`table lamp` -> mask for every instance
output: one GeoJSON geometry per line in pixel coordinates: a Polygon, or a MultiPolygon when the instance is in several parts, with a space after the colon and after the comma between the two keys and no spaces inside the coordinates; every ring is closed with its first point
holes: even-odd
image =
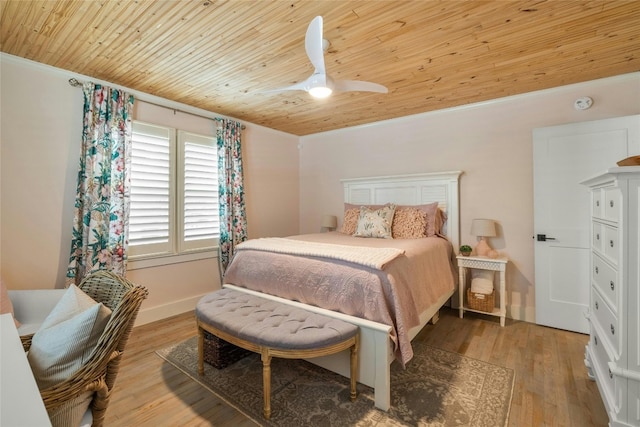
{"type": "Polygon", "coordinates": [[[481,238],[476,247],[475,251],[478,256],[487,256],[493,258],[497,256],[497,252],[491,249],[485,239],[487,237],[496,237],[496,232],[495,221],[488,219],[475,219],[472,221],[471,234],[481,238]]]}
{"type": "Polygon", "coordinates": [[[331,231],[335,230],[337,227],[337,216],[331,215],[324,215],[322,221],[322,227],[327,229],[331,231]]]}

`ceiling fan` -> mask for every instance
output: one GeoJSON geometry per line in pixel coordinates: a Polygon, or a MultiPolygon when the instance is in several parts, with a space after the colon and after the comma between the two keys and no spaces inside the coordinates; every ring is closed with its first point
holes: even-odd
{"type": "Polygon", "coordinates": [[[379,84],[365,81],[349,80],[333,80],[325,71],[324,53],[329,44],[327,40],[323,39],[323,20],[321,16],[316,16],[311,22],[308,27],[305,38],[305,49],[310,61],[315,68],[314,73],[307,79],[291,86],[265,91],[262,93],[268,93],[297,90],[303,90],[317,98],[327,98],[333,91],[340,92],[355,91],[387,93],[389,89],[379,84]]]}

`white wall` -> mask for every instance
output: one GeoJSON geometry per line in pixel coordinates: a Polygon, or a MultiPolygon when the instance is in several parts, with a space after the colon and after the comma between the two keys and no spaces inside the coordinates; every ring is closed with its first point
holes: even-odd
{"type": "MultiPolygon", "coordinates": [[[[0,57],[0,113],[0,261],[2,278],[10,289],[63,288],[69,254],[71,225],[82,130],[83,95],[81,89],[70,86],[67,79],[92,80],[88,78],[2,53],[0,57]]],[[[243,152],[249,237],[296,235],[299,228],[298,137],[247,123],[243,135],[243,152]]],[[[217,258],[210,258],[160,267],[134,269],[128,272],[128,278],[149,288],[149,297],[142,306],[138,324],[193,309],[200,296],[220,286],[217,258]]],[[[178,127],[195,132],[213,135],[215,122],[137,101],[134,108],[134,119],[178,127]]],[[[133,91],[135,98],[211,117],[215,114],[133,91]]]]}
{"type": "Polygon", "coordinates": [[[508,317],[534,322],[534,303],[533,181],[532,130],[538,127],[636,114],[640,113],[640,73],[626,75],[429,113],[362,126],[301,137],[300,170],[300,203],[301,233],[317,231],[323,214],[342,215],[343,194],[340,179],[346,178],[455,170],[464,171],[460,184],[461,200],[461,241],[475,246],[476,239],[469,234],[472,218],[492,218],[498,222],[498,237],[491,239],[491,245],[511,258],[507,273],[508,287],[508,317]],[[573,106],[574,100],[582,96],[592,96],[595,105],[587,111],[576,111],[573,106]]]}

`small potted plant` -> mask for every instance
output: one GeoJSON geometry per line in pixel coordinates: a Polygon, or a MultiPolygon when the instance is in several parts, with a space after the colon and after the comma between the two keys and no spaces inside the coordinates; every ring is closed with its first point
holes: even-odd
{"type": "Polygon", "coordinates": [[[460,248],[460,253],[464,256],[468,256],[471,254],[472,250],[471,246],[467,245],[462,245],[460,248]]]}

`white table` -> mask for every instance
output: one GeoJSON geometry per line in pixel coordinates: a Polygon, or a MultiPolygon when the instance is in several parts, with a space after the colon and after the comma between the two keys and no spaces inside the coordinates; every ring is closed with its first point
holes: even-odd
{"type": "Polygon", "coordinates": [[[51,426],[50,421],[29,364],[11,314],[0,315],[0,426],[21,427],[44,427],[51,426]]]}
{"type": "Polygon", "coordinates": [[[506,311],[506,266],[509,260],[503,257],[499,258],[492,258],[476,256],[466,256],[458,255],[457,259],[459,270],[459,316],[463,319],[464,311],[469,311],[496,316],[500,317],[500,322],[501,326],[505,327],[506,311]],[[499,307],[490,312],[486,312],[472,309],[464,305],[464,300],[466,281],[466,269],[478,269],[496,271],[500,271],[500,277],[499,284],[500,302],[499,307]]]}

